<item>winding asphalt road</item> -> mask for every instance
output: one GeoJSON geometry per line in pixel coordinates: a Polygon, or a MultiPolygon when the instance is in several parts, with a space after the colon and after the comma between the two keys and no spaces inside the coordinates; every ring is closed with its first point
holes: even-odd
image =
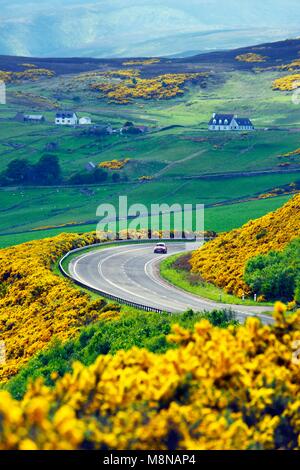
{"type": "MultiPolygon", "coordinates": [[[[87,286],[121,298],[125,300],[172,312],[182,312],[190,308],[196,311],[210,310],[229,307],[236,313],[238,319],[243,322],[247,316],[259,316],[264,324],[272,323],[272,316],[262,313],[273,309],[269,307],[263,307],[236,305],[228,305],[207,300],[191,294],[173,286],[161,278],[159,274],[159,262],[167,255],[158,255],[153,253],[154,244],[132,244],[134,245],[114,246],[84,253],[73,259],[69,265],[69,272],[72,278],[77,280],[87,286]]],[[[182,252],[184,248],[184,243],[169,243],[168,248],[168,255],[182,252]]]]}

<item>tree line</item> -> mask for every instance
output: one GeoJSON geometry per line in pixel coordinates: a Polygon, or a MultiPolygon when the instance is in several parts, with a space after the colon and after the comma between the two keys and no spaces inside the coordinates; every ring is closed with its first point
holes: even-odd
{"type": "MultiPolygon", "coordinates": [[[[46,154],[41,157],[38,162],[34,164],[25,159],[15,159],[10,162],[5,170],[0,175],[0,186],[21,185],[50,185],[70,184],[74,185],[103,183],[108,180],[108,173],[101,168],[95,168],[90,171],[81,171],[77,172],[67,179],[63,178],[61,169],[58,157],[56,155],[46,154]]],[[[111,179],[112,182],[118,182],[122,179],[119,174],[113,172],[111,179]]]]}

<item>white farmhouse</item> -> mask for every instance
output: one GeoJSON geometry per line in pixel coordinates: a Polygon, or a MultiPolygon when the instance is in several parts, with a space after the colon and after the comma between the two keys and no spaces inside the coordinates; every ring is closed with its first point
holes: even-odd
{"type": "Polygon", "coordinates": [[[92,123],[91,118],[89,117],[81,117],[79,120],[79,125],[91,125],[92,123]]]}
{"type": "Polygon", "coordinates": [[[220,114],[214,113],[209,123],[208,128],[211,131],[245,131],[243,130],[250,131],[255,130],[254,126],[249,118],[240,118],[233,114],[220,114]]]}
{"type": "Polygon", "coordinates": [[[78,123],[78,117],[76,113],[72,111],[61,111],[56,113],[55,122],[55,124],[60,125],[77,125],[78,123]]]}

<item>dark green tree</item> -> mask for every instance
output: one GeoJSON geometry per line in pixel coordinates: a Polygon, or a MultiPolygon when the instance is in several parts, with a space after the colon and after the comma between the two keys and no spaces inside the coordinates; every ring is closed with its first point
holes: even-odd
{"type": "Polygon", "coordinates": [[[280,252],[272,251],[266,255],[259,255],[249,260],[245,268],[244,277],[245,282],[249,285],[254,293],[265,296],[267,300],[279,300],[288,301],[293,299],[295,295],[300,297],[299,278],[300,280],[300,239],[296,239],[291,242],[284,250],[280,252]]]}
{"type": "Polygon", "coordinates": [[[32,176],[33,168],[26,159],[16,159],[11,161],[8,165],[6,170],[3,175],[9,182],[16,183],[26,183],[30,181],[32,176]]]}
{"type": "Polygon", "coordinates": [[[34,166],[35,178],[36,182],[40,184],[46,184],[50,185],[59,183],[61,180],[61,171],[59,163],[58,157],[55,155],[46,154],[40,158],[39,162],[34,166]]]}
{"type": "Polygon", "coordinates": [[[119,173],[113,173],[112,177],[112,181],[115,183],[119,182],[121,178],[119,173]]]}

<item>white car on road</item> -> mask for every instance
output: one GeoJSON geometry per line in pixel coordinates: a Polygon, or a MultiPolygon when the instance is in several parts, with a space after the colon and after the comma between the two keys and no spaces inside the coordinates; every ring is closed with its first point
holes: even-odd
{"type": "Polygon", "coordinates": [[[165,243],[159,242],[161,243],[157,243],[154,249],[154,253],[168,254],[167,253],[167,248],[165,243]]]}

